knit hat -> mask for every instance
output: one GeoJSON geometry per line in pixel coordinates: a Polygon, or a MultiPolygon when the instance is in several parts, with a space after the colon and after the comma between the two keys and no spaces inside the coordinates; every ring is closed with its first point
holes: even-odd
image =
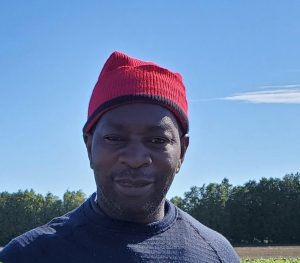
{"type": "Polygon", "coordinates": [[[178,121],[185,135],[188,131],[188,120],[187,113],[188,107],[186,97],[186,92],[180,73],[174,73],[151,62],[142,61],[128,56],[119,52],[113,52],[105,63],[94,88],[90,99],[88,111],[88,118],[83,128],[84,133],[89,133],[101,116],[106,112],[121,105],[132,103],[148,103],[157,104],[168,109],[174,114],[178,121]]]}

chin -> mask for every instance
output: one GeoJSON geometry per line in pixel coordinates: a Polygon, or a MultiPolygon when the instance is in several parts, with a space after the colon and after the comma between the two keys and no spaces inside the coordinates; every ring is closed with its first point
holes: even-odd
{"type": "Polygon", "coordinates": [[[159,204],[155,203],[146,203],[142,206],[138,207],[127,207],[120,210],[120,214],[119,216],[122,220],[127,221],[139,223],[143,223],[148,221],[148,219],[153,218],[154,218],[159,214],[161,209],[162,209],[161,204],[163,204],[162,200],[159,204]]]}
{"type": "MultiPolygon", "coordinates": [[[[124,212],[134,214],[151,214],[158,210],[159,208],[163,203],[164,198],[162,197],[158,199],[157,196],[155,200],[151,199],[149,199],[147,200],[146,198],[142,200],[136,200],[132,202],[128,203],[130,202],[125,203],[123,199],[122,201],[124,202],[118,204],[120,204],[120,207],[124,212]]],[[[116,200],[113,202],[117,202],[116,200]]]]}
{"type": "Polygon", "coordinates": [[[132,222],[140,223],[144,223],[150,221],[151,221],[152,218],[156,218],[164,208],[164,203],[165,199],[163,198],[158,199],[156,196],[156,199],[147,201],[148,200],[143,200],[143,202],[138,202],[129,204],[124,202],[120,203],[121,202],[118,203],[116,199],[112,202],[114,205],[115,217],[121,220],[132,222]],[[115,204],[117,203],[118,205],[115,204]]]}
{"type": "Polygon", "coordinates": [[[126,221],[135,222],[145,222],[149,218],[154,218],[158,214],[164,209],[165,195],[167,189],[161,190],[159,194],[152,193],[148,195],[144,196],[136,197],[128,197],[121,195],[114,191],[106,193],[100,190],[102,190],[99,186],[97,189],[98,202],[100,206],[106,214],[113,218],[126,221]]]}

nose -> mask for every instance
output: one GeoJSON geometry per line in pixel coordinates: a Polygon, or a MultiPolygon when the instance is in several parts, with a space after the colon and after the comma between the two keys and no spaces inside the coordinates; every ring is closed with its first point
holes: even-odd
{"type": "Polygon", "coordinates": [[[140,142],[132,142],[127,145],[126,146],[120,154],[119,157],[119,161],[123,164],[133,169],[135,169],[149,166],[152,162],[152,158],[149,152],[145,146],[140,142]]]}

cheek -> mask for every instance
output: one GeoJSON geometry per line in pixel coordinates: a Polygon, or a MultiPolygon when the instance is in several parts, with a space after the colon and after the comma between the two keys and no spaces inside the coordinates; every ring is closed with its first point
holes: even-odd
{"type": "Polygon", "coordinates": [[[93,142],[91,152],[91,158],[94,165],[96,169],[99,167],[101,167],[105,169],[106,166],[109,166],[110,163],[113,162],[114,159],[116,154],[115,151],[108,150],[99,140],[95,139],[93,142]]]}
{"type": "Polygon", "coordinates": [[[178,165],[178,163],[180,160],[180,148],[177,144],[175,147],[169,147],[171,148],[167,150],[169,151],[166,151],[165,155],[160,158],[160,160],[164,161],[172,170],[175,166],[176,169],[178,165]]]}
{"type": "Polygon", "coordinates": [[[159,171],[158,173],[161,174],[161,180],[165,181],[169,181],[173,179],[174,174],[175,174],[179,164],[180,160],[180,152],[176,149],[172,151],[167,151],[162,154],[155,156],[153,165],[154,164],[156,163],[156,166],[159,171]]]}
{"type": "Polygon", "coordinates": [[[111,173],[116,163],[116,158],[114,153],[108,152],[103,149],[100,150],[96,148],[92,150],[92,165],[96,182],[97,185],[105,185],[109,179],[111,173]]]}

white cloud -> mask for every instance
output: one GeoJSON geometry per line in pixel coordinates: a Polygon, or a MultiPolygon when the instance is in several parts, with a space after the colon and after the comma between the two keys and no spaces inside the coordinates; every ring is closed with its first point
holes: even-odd
{"type": "Polygon", "coordinates": [[[287,85],[270,85],[260,86],[257,88],[262,89],[292,89],[296,88],[296,89],[300,88],[300,84],[291,84],[287,85]]]}
{"type": "Polygon", "coordinates": [[[222,97],[223,100],[240,101],[248,102],[253,103],[270,103],[293,104],[300,104],[300,85],[288,85],[284,86],[275,86],[277,87],[272,86],[273,89],[269,90],[258,91],[252,92],[248,92],[237,94],[223,98],[222,97]]]}

